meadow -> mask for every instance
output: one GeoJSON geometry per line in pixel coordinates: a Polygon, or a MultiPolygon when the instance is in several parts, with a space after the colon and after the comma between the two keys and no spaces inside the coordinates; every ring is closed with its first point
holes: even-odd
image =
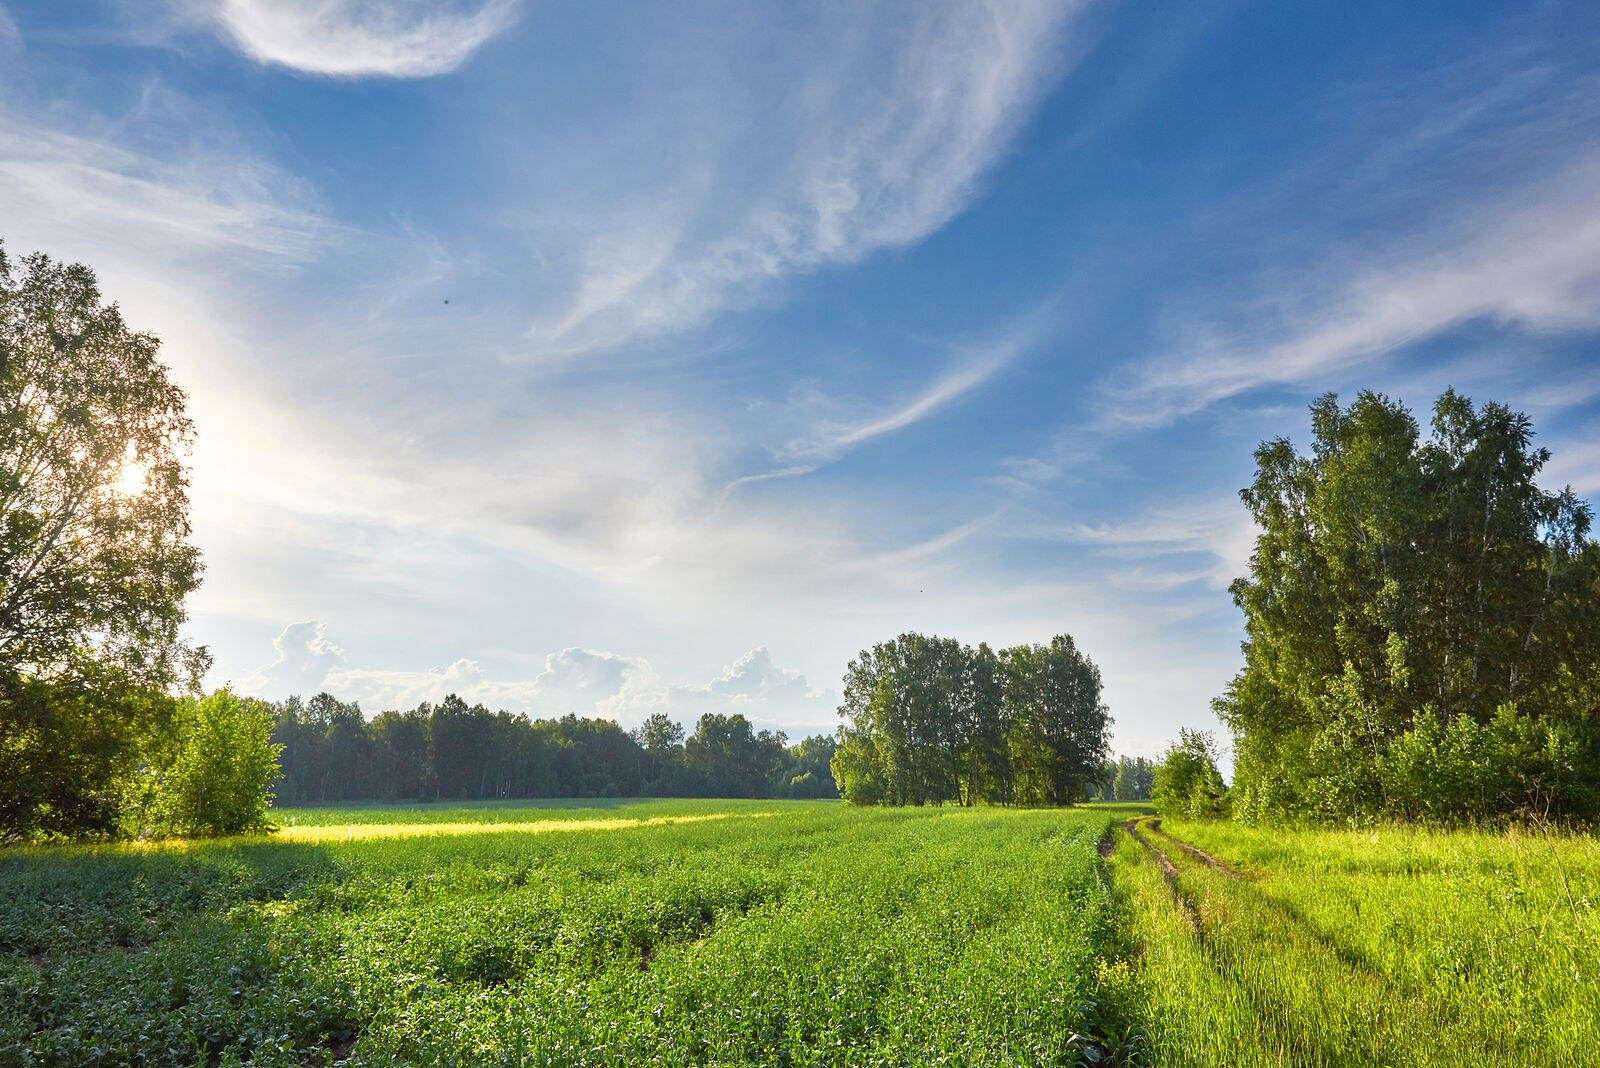
{"type": "Polygon", "coordinates": [[[1126,1043],[1121,1020],[1099,992],[1103,960],[1117,935],[1096,852],[1113,810],[850,809],[836,803],[684,801],[592,806],[281,812],[284,829],[271,839],[13,848],[0,852],[0,1056],[5,1065],[611,1064],[928,1065],[1074,1064],[1126,1043]]]}
{"type": "Polygon", "coordinates": [[[1122,920],[1139,946],[1141,1010],[1155,1063],[1190,1066],[1598,1065],[1600,1057],[1600,843],[1592,837],[1519,829],[1497,832],[1400,826],[1355,830],[1291,829],[1143,818],[1118,827],[1109,863],[1122,920]]]}

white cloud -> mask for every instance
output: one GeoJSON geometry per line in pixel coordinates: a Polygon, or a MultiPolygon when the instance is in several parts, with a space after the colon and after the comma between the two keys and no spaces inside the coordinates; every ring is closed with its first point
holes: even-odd
{"type": "Polygon", "coordinates": [[[1250,515],[1233,495],[1222,495],[1155,507],[1128,520],[1092,523],[1079,521],[1017,520],[1006,525],[1005,532],[1010,537],[1060,542],[1084,547],[1099,558],[1095,568],[1109,586],[1128,589],[1169,590],[1194,582],[1205,582],[1216,588],[1224,588],[1235,578],[1246,574],[1257,531],[1250,515]]]}
{"type": "Polygon", "coordinates": [[[262,63],[283,66],[307,73],[343,77],[381,76],[399,78],[419,78],[447,73],[461,66],[479,47],[509,27],[516,17],[520,0],[482,0],[476,3],[442,3],[437,0],[213,0],[195,11],[215,24],[241,51],[262,63]]]}
{"type": "Polygon", "coordinates": [[[441,670],[407,671],[350,667],[344,650],[327,639],[324,622],[308,621],[288,625],[273,642],[278,657],[241,683],[245,692],[272,699],[327,691],[342,700],[359,702],[368,712],[410,708],[455,694],[470,702],[546,719],[572,714],[613,719],[629,727],[658,710],[683,722],[690,732],[701,713],[743,714],[759,727],[795,723],[821,729],[830,729],[835,701],[832,691],[812,690],[801,673],[775,665],[765,646],[747,652],[715,678],[701,685],[673,685],[663,681],[646,661],[616,653],[571,647],[546,656],[542,670],[533,679],[504,681],[487,678],[478,662],[462,657],[441,670]]]}
{"type": "Polygon", "coordinates": [[[563,305],[538,319],[528,333],[542,355],[570,355],[605,349],[703,324],[721,311],[761,300],[776,280],[831,264],[856,262],[881,249],[905,246],[929,236],[966,207],[986,173],[1073,57],[1063,45],[1065,26],[1080,4],[1039,1],[990,6],[960,2],[916,4],[883,18],[862,5],[834,8],[809,42],[798,31],[777,42],[724,41],[691,76],[700,80],[692,120],[677,112],[656,115],[658,127],[622,166],[634,175],[657,176],[641,188],[597,190],[595,203],[575,196],[537,226],[535,237],[544,253],[562,258],[580,280],[563,305]],[[729,52],[773,50],[775,69],[719,76],[729,52]]]}
{"type": "Polygon", "coordinates": [[[111,139],[59,130],[0,115],[0,183],[6,190],[0,217],[9,241],[59,250],[63,246],[116,249],[148,261],[157,254],[191,260],[197,252],[250,252],[276,258],[298,259],[308,256],[332,230],[317,213],[307,186],[257,159],[219,149],[180,149],[168,158],[121,147],[111,139]]]}
{"type": "Polygon", "coordinates": [[[1131,377],[1105,384],[1106,422],[1134,426],[1158,426],[1253,389],[1272,384],[1312,385],[1332,375],[1376,362],[1407,345],[1479,319],[1538,333],[1577,331],[1600,327],[1600,203],[1592,193],[1600,184],[1600,154],[1590,153],[1545,180],[1529,183],[1489,204],[1462,206],[1451,224],[1391,246],[1355,265],[1337,260],[1331,270],[1306,272],[1295,286],[1251,307],[1251,318],[1269,325],[1233,330],[1199,327],[1168,354],[1136,370],[1131,377]]]}
{"type": "Polygon", "coordinates": [[[846,425],[824,424],[810,438],[793,441],[780,452],[784,458],[814,457],[831,460],[863,444],[906,428],[932,415],[988,381],[1013,361],[1033,339],[1030,331],[1010,336],[997,343],[967,354],[965,360],[908,402],[889,411],[846,425]]]}
{"type": "Polygon", "coordinates": [[[326,638],[326,625],[320,621],[311,620],[289,624],[272,642],[278,658],[261,668],[243,684],[251,692],[279,696],[295,693],[309,695],[324,690],[327,677],[345,663],[345,652],[326,638]]]}
{"type": "Polygon", "coordinates": [[[1591,428],[1591,440],[1569,444],[1552,448],[1552,458],[1540,474],[1539,483],[1548,490],[1557,490],[1570,484],[1578,494],[1591,497],[1600,494],[1600,441],[1593,440],[1591,428]]]}

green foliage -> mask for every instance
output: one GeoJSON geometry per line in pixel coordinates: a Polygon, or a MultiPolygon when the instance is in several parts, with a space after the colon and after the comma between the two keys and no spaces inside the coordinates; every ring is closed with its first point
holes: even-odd
{"type": "Polygon", "coordinates": [[[115,305],[103,304],[92,270],[82,265],[62,265],[39,253],[23,258],[15,272],[0,247],[0,671],[58,681],[113,670],[131,686],[160,691],[177,681],[197,680],[206,657],[180,640],[184,598],[200,581],[199,553],[185,541],[190,532],[184,455],[193,436],[183,391],[169,381],[166,367],[156,358],[158,339],[128,329],[115,305]]]}
{"type": "Polygon", "coordinates": [[[116,672],[101,668],[81,671],[76,678],[52,680],[0,675],[0,840],[88,834],[109,835],[119,832],[129,799],[136,794],[137,773],[145,754],[170,720],[175,702],[169,697],[134,686],[116,672]]]}
{"type": "Polygon", "coordinates": [[[981,801],[1029,804],[1067,804],[1082,801],[1105,760],[1107,718],[1098,670],[1068,636],[1057,636],[1049,646],[1022,646],[995,653],[984,643],[973,649],[953,640],[908,633],[863,652],[847,668],[840,714],[844,721],[832,770],[843,797],[857,804],[940,804],[950,801],[969,806],[981,801]]]}
{"type": "Polygon", "coordinates": [[[1522,731],[1561,740],[1573,763],[1567,779],[1600,780],[1593,716],[1600,693],[1600,549],[1587,538],[1591,511],[1570,489],[1548,494],[1534,482],[1549,453],[1534,447],[1528,418],[1494,403],[1479,407],[1450,390],[1438,399],[1426,441],[1407,408],[1366,391],[1345,409],[1329,394],[1312,406],[1314,441],[1306,457],[1280,438],[1257,449],[1257,479],[1241,495],[1260,528],[1249,575],[1231,587],[1246,624],[1245,666],[1215,706],[1235,734],[1235,811],[1247,820],[1297,816],[1343,821],[1422,813],[1437,818],[1480,818],[1510,811],[1538,792],[1576,816],[1595,813],[1593,791],[1565,787],[1550,795],[1548,770],[1477,738],[1506,707],[1532,722],[1522,731]],[[1490,759],[1505,758],[1516,781],[1461,787],[1444,761],[1436,790],[1415,776],[1426,763],[1405,747],[1414,732],[1430,735],[1429,716],[1454,731],[1451,744],[1490,759]]]}
{"type": "MultiPolygon", "coordinates": [[[[22,1063],[304,1066],[347,1054],[363,1065],[462,1064],[856,1065],[1071,1064],[1103,1062],[1109,1043],[1138,1040],[1098,980],[1109,915],[1094,848],[1110,817],[1095,812],[852,810],[832,803],[629,804],[627,814],[656,822],[607,829],[343,840],[344,827],[319,844],[281,840],[0,853],[0,1055],[22,1063]]],[[[613,818],[618,810],[523,810],[519,813],[579,822],[613,818]]],[[[444,821],[492,814],[458,809],[444,821]]]]}
{"type": "Polygon", "coordinates": [[[238,698],[225,689],[198,701],[187,701],[180,712],[174,750],[170,764],[154,774],[148,810],[154,829],[186,837],[229,835],[274,829],[267,812],[273,798],[272,783],[278,778],[280,746],[272,741],[274,717],[263,701],[238,698]]]}
{"type": "Polygon", "coordinates": [[[436,705],[425,702],[409,712],[386,711],[367,720],[359,707],[323,693],[305,702],[295,696],[274,706],[274,741],[283,747],[279,801],[291,805],[370,801],[555,797],[705,796],[828,798],[838,796],[828,769],[835,742],[823,735],[789,744],[783,734],[757,730],[741,715],[702,717],[693,736],[663,713],[654,713],[631,734],[610,720],[568,716],[538,721],[466,702],[452,694],[436,705]]]}
{"type": "Polygon", "coordinates": [[[1138,801],[1151,799],[1154,782],[1155,763],[1148,758],[1123,756],[1116,762],[1111,780],[1111,798],[1118,801],[1138,801]]]}
{"type": "Polygon", "coordinates": [[[1501,706],[1488,724],[1460,715],[1447,724],[1429,709],[1418,715],[1414,729],[1395,739],[1385,753],[1380,770],[1390,808],[1408,817],[1444,820],[1463,816],[1480,821],[1516,808],[1535,817],[1554,811],[1595,811],[1600,783],[1587,770],[1581,728],[1567,722],[1530,719],[1509,704],[1501,706]]]}
{"type": "Polygon", "coordinates": [[[853,805],[878,805],[888,797],[887,785],[880,774],[881,765],[870,736],[844,729],[842,739],[832,758],[830,771],[844,800],[853,805]]]}
{"type": "Polygon", "coordinates": [[[181,640],[185,596],[200,583],[199,552],[190,544],[185,457],[192,437],[183,391],[170,382],[155,337],[128,329],[115,305],[103,304],[92,270],[34,254],[13,265],[0,246],[0,839],[43,835],[113,833],[120,823],[142,749],[154,740],[173,705],[164,693],[175,683],[195,684],[208,660],[181,640]]]}
{"type": "Polygon", "coordinates": [[[1228,809],[1227,792],[1216,763],[1215,742],[1210,732],[1180,728],[1180,739],[1171,745],[1153,769],[1151,797],[1162,815],[1198,817],[1227,815],[1228,809]]]}
{"type": "Polygon", "coordinates": [[[756,732],[741,713],[729,716],[709,713],[700,717],[696,731],[685,743],[685,764],[707,796],[729,798],[753,798],[762,796],[782,764],[786,739],[782,733],[756,732]]]}

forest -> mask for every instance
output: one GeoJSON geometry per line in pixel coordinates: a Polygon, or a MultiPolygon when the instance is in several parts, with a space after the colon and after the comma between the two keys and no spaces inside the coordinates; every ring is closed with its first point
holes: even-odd
{"type": "Polygon", "coordinates": [[[701,716],[692,736],[663,713],[655,713],[630,733],[611,720],[567,715],[558,719],[534,719],[467,703],[456,695],[403,712],[385,711],[368,719],[357,705],[321,693],[304,702],[297,697],[268,705],[283,773],[274,787],[280,805],[318,805],[356,801],[411,801],[623,797],[827,798],[839,796],[828,768],[836,744],[824,734],[790,744],[783,732],[756,731],[742,714],[701,716]]]}

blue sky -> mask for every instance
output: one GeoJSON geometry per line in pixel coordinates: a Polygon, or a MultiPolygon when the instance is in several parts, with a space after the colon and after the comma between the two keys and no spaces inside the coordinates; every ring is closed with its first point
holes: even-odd
{"type": "Polygon", "coordinates": [[[1246,566],[1253,532],[1236,496],[1262,438],[1308,436],[1307,402],[1323,392],[1377,388],[1424,412],[1446,386],[1528,411],[1553,457],[1545,482],[1600,496],[1600,9],[1591,4],[950,3],[557,5],[526,0],[163,0],[124,4],[0,4],[0,232],[10,248],[91,263],[134,325],[157,332],[197,422],[192,514],[208,568],[189,630],[215,654],[213,681],[272,698],[326,689],[374,711],[457,693],[530,714],[674,715],[733,710],[794,735],[832,729],[842,668],[855,651],[909,629],[1004,645],[1071,633],[1102,667],[1118,751],[1154,755],[1181,725],[1214,726],[1207,704],[1239,666],[1240,620],[1225,587],[1246,566]]]}

